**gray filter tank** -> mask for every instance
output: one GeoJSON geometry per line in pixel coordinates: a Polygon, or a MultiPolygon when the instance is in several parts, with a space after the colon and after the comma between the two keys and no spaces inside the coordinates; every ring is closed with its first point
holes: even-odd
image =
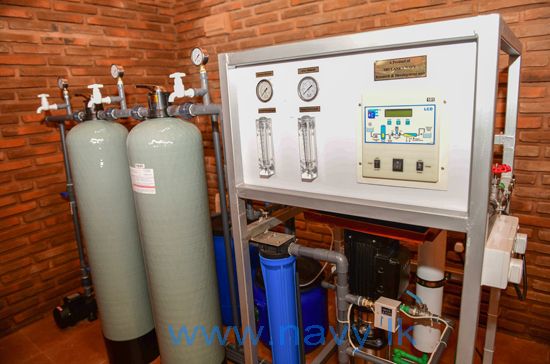
{"type": "Polygon", "coordinates": [[[158,356],[158,351],[143,259],[129,173],[126,147],[127,129],[116,123],[100,120],[91,120],[79,124],[72,128],[67,136],[67,144],[81,222],[104,336],[110,363],[148,363],[158,356]]]}
{"type": "Polygon", "coordinates": [[[128,137],[127,144],[134,194],[147,270],[156,329],[163,364],[218,364],[224,360],[224,349],[216,339],[209,346],[204,338],[204,332],[210,334],[216,326],[223,332],[217,290],[217,285],[201,134],[195,125],[175,118],[161,117],[143,122],[133,128],[128,137]],[[200,328],[193,343],[188,343],[182,328],[191,336],[196,328],[200,328]]]}

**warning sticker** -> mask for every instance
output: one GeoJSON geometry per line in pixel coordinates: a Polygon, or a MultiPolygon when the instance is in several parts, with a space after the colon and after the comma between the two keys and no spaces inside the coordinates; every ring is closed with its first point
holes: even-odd
{"type": "Polygon", "coordinates": [[[133,191],[138,193],[149,194],[156,194],[156,189],[154,175],[154,170],[149,168],[145,168],[144,164],[136,164],[135,167],[130,167],[131,180],[132,184],[133,191]]]}

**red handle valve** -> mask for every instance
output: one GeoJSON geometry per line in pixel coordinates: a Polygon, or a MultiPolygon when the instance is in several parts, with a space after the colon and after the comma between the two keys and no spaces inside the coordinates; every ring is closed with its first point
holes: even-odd
{"type": "Polygon", "coordinates": [[[495,174],[499,174],[511,172],[512,170],[512,169],[509,165],[505,164],[495,164],[492,168],[492,172],[495,174]]]}

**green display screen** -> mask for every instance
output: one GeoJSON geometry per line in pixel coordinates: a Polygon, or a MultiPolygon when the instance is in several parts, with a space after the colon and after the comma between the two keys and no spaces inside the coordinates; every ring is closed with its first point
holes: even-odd
{"type": "Polygon", "coordinates": [[[385,109],[385,117],[412,117],[412,109],[385,109]]]}

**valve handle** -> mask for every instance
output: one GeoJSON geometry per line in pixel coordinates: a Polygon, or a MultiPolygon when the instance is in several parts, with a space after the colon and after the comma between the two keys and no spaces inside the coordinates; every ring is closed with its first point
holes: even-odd
{"type": "Polygon", "coordinates": [[[170,78],[174,79],[174,85],[173,92],[169,96],[168,100],[171,104],[176,98],[189,97],[194,97],[195,95],[194,90],[192,89],[185,90],[183,82],[183,78],[187,75],[182,72],[176,72],[169,75],[170,78]]]}
{"type": "Polygon", "coordinates": [[[103,88],[103,84],[92,84],[87,86],[88,89],[92,89],[92,95],[87,106],[90,107],[94,104],[98,105],[102,103],[102,99],[101,90],[99,89],[103,88]]]}
{"type": "Polygon", "coordinates": [[[42,113],[42,111],[54,110],[58,109],[56,104],[49,104],[48,97],[51,95],[44,93],[43,93],[36,96],[41,99],[40,105],[41,106],[37,108],[36,113],[38,114],[42,113]]]}
{"type": "Polygon", "coordinates": [[[508,173],[512,171],[512,169],[509,165],[505,164],[496,164],[492,167],[492,171],[495,175],[496,174],[508,173]]]}

